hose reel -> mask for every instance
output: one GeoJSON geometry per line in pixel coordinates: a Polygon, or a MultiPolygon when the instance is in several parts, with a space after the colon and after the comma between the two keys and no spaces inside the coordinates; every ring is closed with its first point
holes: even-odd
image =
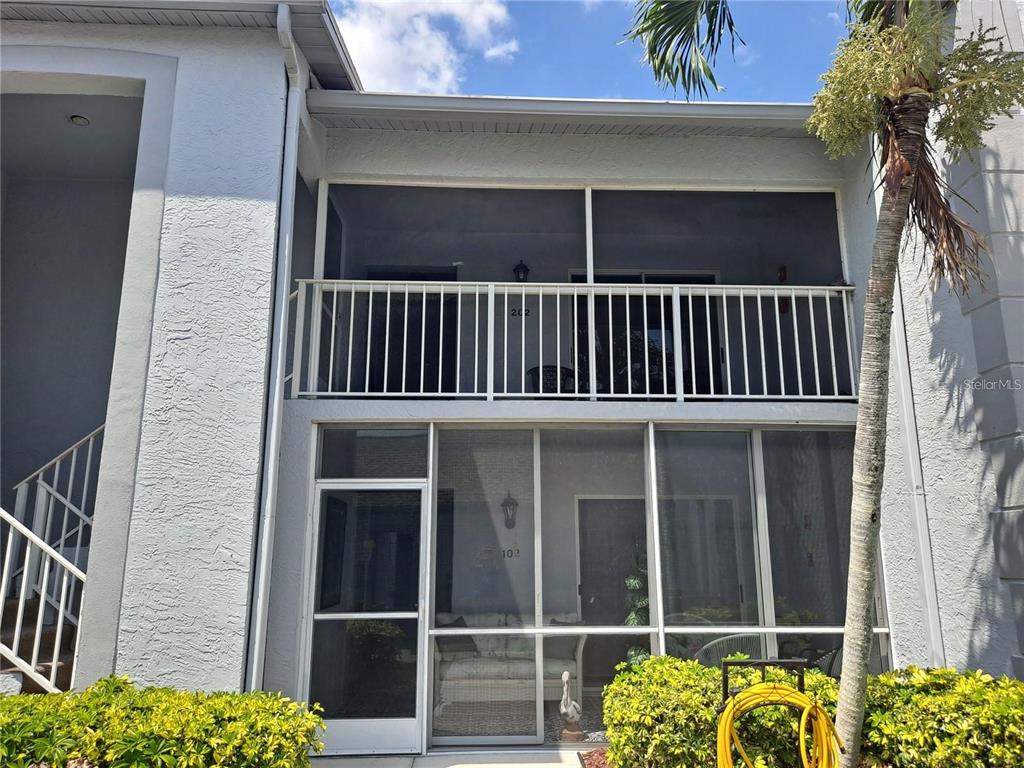
{"type": "Polygon", "coordinates": [[[801,768],[838,768],[842,746],[828,713],[805,693],[804,673],[811,663],[801,660],[744,660],[740,661],[724,661],[722,665],[723,704],[720,710],[717,737],[717,768],[735,768],[733,757],[734,746],[745,768],[754,768],[754,764],[741,743],[736,730],[736,722],[743,714],[762,706],[787,706],[800,713],[798,733],[801,768]],[[731,668],[758,668],[761,672],[761,682],[742,690],[731,690],[729,686],[729,672],[731,668]],[[767,667],[777,667],[796,674],[797,688],[781,683],[766,681],[767,667]],[[806,746],[809,734],[812,746],[809,753],[806,746]]]}

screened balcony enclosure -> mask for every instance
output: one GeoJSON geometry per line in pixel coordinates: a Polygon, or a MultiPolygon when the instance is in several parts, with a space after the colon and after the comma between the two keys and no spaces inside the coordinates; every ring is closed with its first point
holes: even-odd
{"type": "Polygon", "coordinates": [[[856,353],[852,306],[854,288],[844,283],[835,198],[831,193],[785,193],[441,188],[331,184],[322,205],[318,257],[312,265],[297,266],[292,300],[289,392],[292,397],[678,400],[695,399],[856,400],[856,353]]]}
{"type": "MultiPolygon", "coordinates": [[[[581,705],[582,741],[599,744],[605,737],[600,695],[621,662],[661,653],[714,666],[737,652],[756,658],[799,658],[836,677],[841,665],[850,511],[853,431],[832,429],[696,429],[648,424],[542,425],[326,425],[319,428],[311,604],[313,619],[307,630],[309,696],[324,703],[330,729],[342,745],[369,733],[408,733],[410,749],[417,745],[556,744],[568,741],[558,704],[566,694],[581,705]]],[[[888,653],[884,606],[876,599],[874,672],[886,668],[888,653]]]]}

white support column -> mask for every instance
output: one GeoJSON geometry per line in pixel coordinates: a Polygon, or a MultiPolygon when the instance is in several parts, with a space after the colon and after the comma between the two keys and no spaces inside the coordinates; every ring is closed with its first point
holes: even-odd
{"type": "Polygon", "coordinates": [[[593,284],[595,280],[594,257],[593,218],[592,189],[590,186],[584,188],[585,198],[586,243],[586,265],[587,283],[593,284]]]}
{"type": "Polygon", "coordinates": [[[664,609],[661,588],[662,583],[660,539],[660,520],[657,491],[657,476],[654,422],[647,422],[646,437],[646,455],[645,472],[648,518],[648,547],[651,554],[648,584],[650,609],[649,614],[657,634],[657,647],[652,649],[652,653],[661,654],[666,652],[664,620],[664,609]]]}
{"type": "MultiPolygon", "coordinates": [[[[495,311],[495,286],[492,282],[488,285],[487,306],[487,335],[486,346],[487,352],[486,367],[487,387],[486,385],[487,400],[492,401],[494,397],[494,375],[496,350],[495,345],[495,326],[496,322],[495,311]]],[[[507,333],[504,344],[507,348],[507,333]]]]}
{"type": "MultiPolygon", "coordinates": [[[[590,400],[596,400],[597,386],[596,335],[596,303],[593,286],[595,278],[594,261],[592,188],[588,186],[584,188],[585,200],[586,242],[586,269],[588,289],[588,318],[587,327],[588,349],[588,376],[590,400]]],[[[574,344],[579,342],[575,339],[574,344]]]]}
{"type": "Polygon", "coordinates": [[[673,339],[673,361],[675,384],[675,396],[677,403],[685,400],[684,389],[684,375],[681,331],[682,327],[681,318],[681,294],[679,286],[675,284],[672,288],[671,301],[672,305],[673,339]]]}
{"type": "Polygon", "coordinates": [[[324,278],[326,243],[327,212],[329,183],[326,179],[320,178],[318,186],[317,205],[315,231],[314,256],[313,278],[319,280],[324,278]]]}
{"type": "MultiPolygon", "coordinates": [[[[755,429],[751,432],[751,454],[753,477],[754,520],[755,524],[754,537],[756,544],[756,571],[758,576],[759,596],[762,615],[761,620],[762,626],[775,627],[776,623],[771,565],[771,555],[769,538],[762,440],[761,430],[755,429]]],[[[773,658],[778,656],[777,636],[771,633],[767,638],[767,655],[773,658]]]]}
{"type": "Polygon", "coordinates": [[[426,509],[425,519],[421,534],[421,559],[420,618],[419,629],[421,685],[419,699],[421,732],[420,753],[425,755],[430,743],[433,695],[432,662],[433,642],[428,632],[433,625],[434,611],[434,591],[436,540],[434,523],[436,519],[437,501],[436,479],[437,475],[437,432],[435,423],[429,423],[428,428],[428,474],[424,502],[426,509]]]}
{"type": "MultiPolygon", "coordinates": [[[[543,626],[542,576],[542,527],[540,430],[533,429],[534,528],[534,566],[535,616],[534,626],[538,628],[543,626]]],[[[544,637],[537,632],[535,639],[536,717],[537,737],[543,742],[544,732],[544,637]]],[[[582,691],[582,680],[579,687],[582,691]]]]}

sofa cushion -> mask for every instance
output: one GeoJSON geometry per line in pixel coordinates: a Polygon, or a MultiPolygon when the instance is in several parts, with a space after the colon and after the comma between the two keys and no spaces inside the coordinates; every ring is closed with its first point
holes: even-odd
{"type": "MultiPolygon", "coordinates": [[[[512,659],[492,657],[477,657],[464,659],[442,661],[439,668],[441,681],[460,680],[475,680],[481,683],[497,683],[508,680],[532,680],[535,675],[535,665],[533,659],[512,659]]],[[[576,663],[573,659],[552,658],[544,660],[544,678],[560,678],[563,671],[568,670],[574,678],[576,673],[576,663]]]]}

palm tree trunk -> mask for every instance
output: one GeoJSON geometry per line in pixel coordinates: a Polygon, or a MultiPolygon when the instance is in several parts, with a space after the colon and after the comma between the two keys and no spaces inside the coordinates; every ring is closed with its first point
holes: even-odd
{"type": "MultiPolygon", "coordinates": [[[[885,450],[889,383],[891,317],[895,279],[914,178],[923,144],[931,97],[919,91],[902,97],[892,107],[892,130],[899,152],[906,160],[906,173],[898,183],[886,186],[878,219],[865,301],[864,330],[859,383],[859,401],[853,464],[853,485],[848,583],[841,678],[836,725],[845,750],[841,763],[842,768],[856,768],[859,763],[868,666],[873,640],[872,625],[885,450]]],[[[896,159],[890,151],[890,163],[896,159]]]]}

